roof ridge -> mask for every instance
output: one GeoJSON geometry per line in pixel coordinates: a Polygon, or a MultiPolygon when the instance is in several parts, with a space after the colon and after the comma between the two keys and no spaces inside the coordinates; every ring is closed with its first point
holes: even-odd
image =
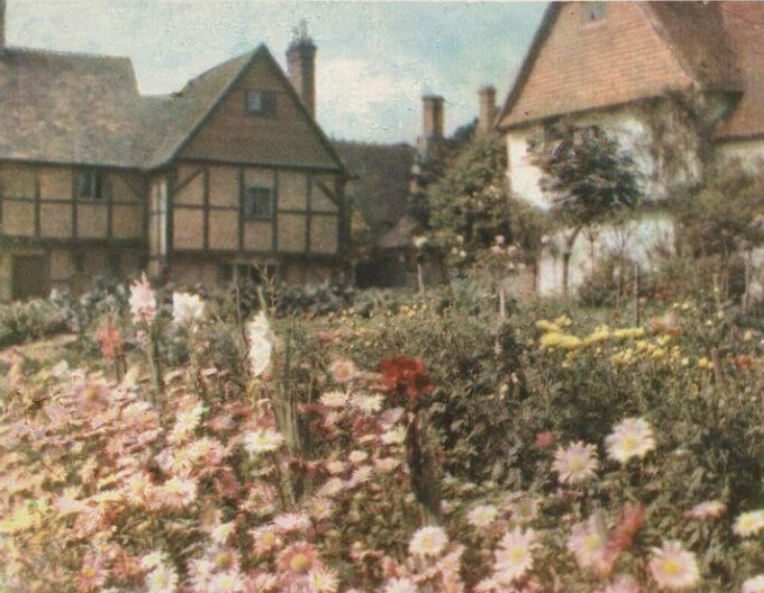
{"type": "Polygon", "coordinates": [[[42,48],[35,48],[12,46],[7,46],[4,51],[4,55],[13,54],[33,54],[43,56],[50,56],[70,58],[81,58],[95,61],[100,60],[127,61],[132,63],[132,59],[128,56],[122,55],[98,54],[94,53],[66,51],[42,48]]]}
{"type": "Polygon", "coordinates": [[[247,58],[247,62],[257,52],[258,48],[255,48],[243,53],[236,55],[205,70],[199,74],[187,80],[181,90],[170,94],[177,94],[188,88],[195,83],[199,82],[206,77],[220,70],[225,67],[232,65],[234,62],[247,58]]]}
{"type": "Polygon", "coordinates": [[[333,138],[329,140],[334,144],[340,144],[358,146],[378,148],[384,148],[407,149],[416,150],[416,147],[411,144],[404,141],[396,142],[374,142],[366,141],[333,138]]]}

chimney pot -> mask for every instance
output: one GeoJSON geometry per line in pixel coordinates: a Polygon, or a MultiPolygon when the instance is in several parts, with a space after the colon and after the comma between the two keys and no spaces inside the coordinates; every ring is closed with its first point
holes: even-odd
{"type": "Polygon", "coordinates": [[[287,51],[288,75],[292,85],[310,114],[315,117],[316,113],[316,88],[315,61],[317,49],[309,35],[306,21],[301,19],[299,26],[293,30],[292,39],[287,51]]]}
{"type": "Polygon", "coordinates": [[[437,95],[427,95],[423,97],[423,129],[425,142],[432,139],[441,139],[444,135],[444,97],[437,95]]]}
{"type": "Polygon", "coordinates": [[[483,86],[479,91],[479,112],[478,129],[481,134],[489,134],[493,129],[498,113],[496,102],[496,91],[495,87],[491,85],[483,86]]]}

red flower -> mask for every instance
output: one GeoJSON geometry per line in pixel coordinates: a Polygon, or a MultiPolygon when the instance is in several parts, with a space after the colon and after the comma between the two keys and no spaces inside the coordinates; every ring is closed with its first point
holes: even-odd
{"type": "Polygon", "coordinates": [[[610,574],[612,568],[620,554],[630,548],[646,516],[646,509],[641,505],[628,505],[618,519],[615,526],[609,536],[603,558],[597,567],[599,573],[605,575],[610,574]]]}
{"type": "Polygon", "coordinates": [[[123,346],[123,340],[119,331],[113,323],[111,318],[107,317],[98,329],[96,337],[101,347],[103,357],[108,360],[113,360],[117,358],[123,346]]]}
{"type": "Polygon", "coordinates": [[[434,385],[427,374],[424,362],[418,358],[400,356],[382,361],[381,366],[381,371],[383,375],[383,381],[386,388],[401,395],[407,395],[415,404],[417,397],[433,391],[434,385]]]}
{"type": "Polygon", "coordinates": [[[550,431],[543,431],[537,433],[536,438],[536,446],[542,449],[547,449],[553,446],[555,442],[555,435],[550,431]]]}

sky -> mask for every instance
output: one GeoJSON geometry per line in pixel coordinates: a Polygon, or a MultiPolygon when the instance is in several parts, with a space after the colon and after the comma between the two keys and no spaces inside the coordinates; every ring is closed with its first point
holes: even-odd
{"type": "Polygon", "coordinates": [[[494,84],[502,101],[542,18],[544,2],[301,2],[233,0],[8,0],[7,45],[125,56],[132,58],[142,94],[165,94],[180,89],[186,81],[222,61],[245,52],[264,42],[285,69],[285,53],[293,27],[306,18],[311,36],[318,47],[317,68],[317,118],[324,130],[331,138],[383,143],[414,142],[422,129],[421,95],[433,93],[445,96],[447,133],[475,118],[478,110],[478,89],[485,84],[494,84]]]}

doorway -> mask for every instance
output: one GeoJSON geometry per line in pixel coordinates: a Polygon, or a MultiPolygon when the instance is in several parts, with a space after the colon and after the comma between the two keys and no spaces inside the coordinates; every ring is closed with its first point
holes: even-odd
{"type": "Polygon", "coordinates": [[[43,255],[19,255],[12,258],[12,284],[14,300],[26,300],[36,298],[46,298],[50,292],[50,278],[47,257],[43,255]]]}

